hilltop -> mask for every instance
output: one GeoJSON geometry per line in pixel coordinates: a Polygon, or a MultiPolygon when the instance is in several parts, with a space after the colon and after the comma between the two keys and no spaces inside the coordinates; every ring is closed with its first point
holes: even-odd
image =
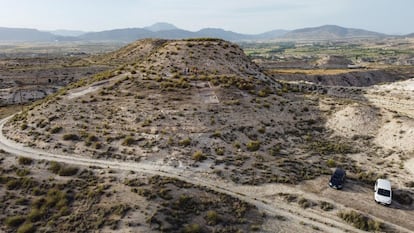
{"type": "Polygon", "coordinates": [[[278,168],[270,166],[287,159],[303,169],[314,171],[312,177],[329,171],[323,163],[308,164],[300,159],[308,149],[296,145],[295,141],[303,140],[302,135],[313,135],[314,140],[319,140],[323,132],[319,131],[324,121],[318,111],[316,99],[305,97],[301,93],[290,92],[288,86],[282,87],[280,83],[263,74],[258,66],[250,61],[238,46],[222,40],[213,39],[177,40],[148,40],[140,41],[118,51],[116,59],[130,58],[129,63],[103,77],[82,81],[52,98],[48,99],[17,116],[8,127],[8,136],[40,148],[57,150],[63,153],[79,153],[84,156],[105,159],[116,158],[137,161],[149,161],[170,164],[182,164],[186,166],[206,160],[203,164],[216,167],[222,171],[222,176],[240,183],[295,182],[302,179],[304,174],[291,173],[289,165],[278,168]],[[249,171],[264,159],[268,161],[268,165],[259,169],[255,177],[251,177],[249,171]],[[284,156],[291,153],[298,155],[290,158],[284,156]],[[224,170],[229,166],[231,173],[224,170]]]}

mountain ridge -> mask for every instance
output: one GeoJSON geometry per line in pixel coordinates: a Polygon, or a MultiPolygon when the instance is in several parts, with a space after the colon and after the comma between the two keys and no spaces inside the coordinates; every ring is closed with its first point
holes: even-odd
{"type": "MultiPolygon", "coordinates": [[[[42,42],[53,41],[110,41],[125,42],[129,43],[141,39],[150,38],[173,39],[196,38],[218,38],[230,41],[253,41],[282,39],[294,40],[303,39],[318,39],[327,40],[357,38],[383,38],[391,35],[361,29],[347,28],[335,25],[325,25],[317,27],[300,28],[292,31],[280,29],[272,30],[267,32],[256,34],[244,34],[219,28],[204,28],[197,31],[192,31],[181,29],[172,24],[166,23],[155,23],[153,25],[141,28],[123,28],[107,30],[95,32],[85,32],[80,35],[80,31],[64,30],[58,30],[46,32],[35,29],[13,28],[0,27],[0,41],[38,41],[42,42]]],[[[408,34],[407,37],[412,37],[414,34],[408,34]]]]}

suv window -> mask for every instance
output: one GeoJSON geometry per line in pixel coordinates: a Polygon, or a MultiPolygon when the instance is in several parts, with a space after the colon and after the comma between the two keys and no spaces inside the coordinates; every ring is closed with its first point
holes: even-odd
{"type": "Polygon", "coordinates": [[[379,188],[378,190],[378,194],[381,194],[379,195],[390,197],[390,191],[388,190],[383,189],[379,188]]]}

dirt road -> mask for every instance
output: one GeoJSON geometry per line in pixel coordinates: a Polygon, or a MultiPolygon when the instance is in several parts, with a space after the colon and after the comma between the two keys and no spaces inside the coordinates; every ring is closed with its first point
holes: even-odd
{"type": "MultiPolygon", "coordinates": [[[[3,134],[3,126],[11,117],[0,120],[0,149],[17,156],[22,156],[29,157],[34,159],[56,161],[79,166],[98,166],[104,168],[124,170],[147,173],[153,175],[158,175],[175,178],[193,184],[202,186],[217,192],[229,195],[254,205],[270,216],[283,216],[289,223],[286,229],[282,229],[276,224],[266,224],[266,232],[289,232],[291,224],[301,227],[301,232],[363,232],[345,223],[334,214],[330,214],[311,210],[305,210],[297,206],[289,204],[282,200],[268,197],[259,194],[256,189],[247,188],[227,182],[219,182],[201,173],[196,173],[188,168],[176,168],[168,166],[142,162],[139,163],[110,160],[101,160],[82,157],[72,154],[62,155],[27,147],[21,144],[6,138],[3,134]]],[[[400,232],[411,232],[410,230],[400,227],[381,219],[381,220],[392,226],[400,232]]]]}

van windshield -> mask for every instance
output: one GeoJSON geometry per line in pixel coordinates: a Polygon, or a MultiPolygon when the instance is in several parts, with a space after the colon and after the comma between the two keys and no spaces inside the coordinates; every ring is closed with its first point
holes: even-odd
{"type": "Polygon", "coordinates": [[[384,196],[390,197],[391,193],[390,190],[380,189],[382,188],[378,189],[378,194],[384,196]]]}

